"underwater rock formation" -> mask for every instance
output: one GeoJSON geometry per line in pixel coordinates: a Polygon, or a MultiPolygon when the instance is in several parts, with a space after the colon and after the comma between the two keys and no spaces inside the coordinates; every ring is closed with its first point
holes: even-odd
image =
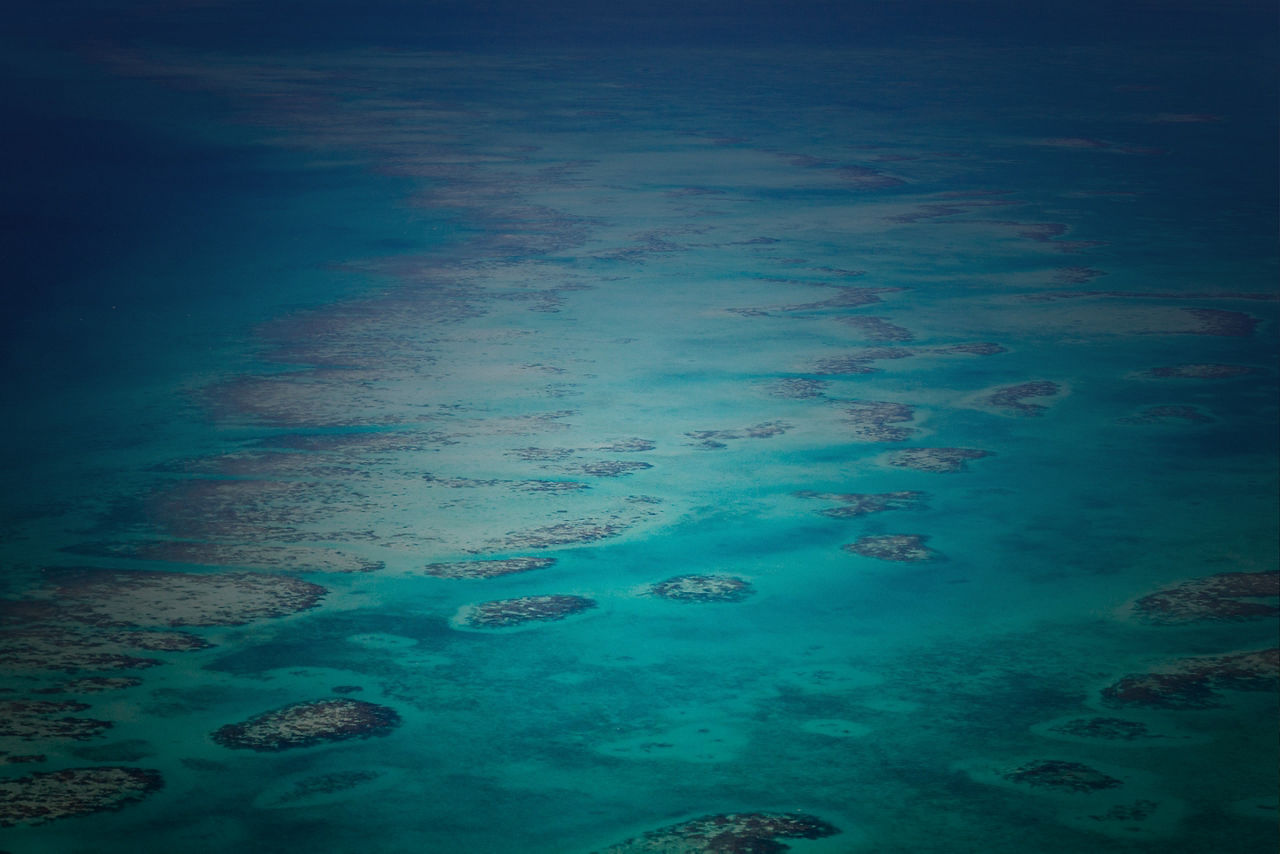
{"type": "Polygon", "coordinates": [[[330,742],[386,735],[400,723],[400,716],[391,708],[370,702],[345,698],[299,702],[260,714],[240,723],[224,725],[212,734],[213,740],[224,747],[265,752],[272,752],[330,742]]]}

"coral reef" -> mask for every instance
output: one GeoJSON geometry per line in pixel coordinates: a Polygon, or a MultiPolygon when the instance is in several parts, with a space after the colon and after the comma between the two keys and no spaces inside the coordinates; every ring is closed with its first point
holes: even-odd
{"type": "Polygon", "coordinates": [[[774,397],[797,400],[814,399],[822,396],[828,386],[827,382],[819,380],[795,377],[777,380],[768,386],[768,393],[774,397]]]}
{"type": "Polygon", "coordinates": [[[705,602],[736,602],[745,599],[754,592],[750,584],[742,578],[724,575],[683,575],[667,579],[652,586],[650,590],[655,596],[680,601],[705,602]]]}
{"type": "Polygon", "coordinates": [[[914,418],[914,411],[911,406],[896,402],[853,400],[846,402],[847,423],[853,425],[853,436],[863,440],[875,442],[891,442],[902,441],[908,438],[912,432],[911,428],[890,425],[912,422],[914,418]]]}
{"type": "Polygon", "coordinates": [[[13,826],[20,823],[38,824],[62,818],[118,809],[162,788],[163,782],[159,771],[124,767],[87,767],[66,769],[53,772],[39,772],[27,777],[0,780],[0,827],[13,826]]]}
{"type": "Polygon", "coordinates": [[[839,319],[841,323],[852,327],[857,330],[860,334],[873,341],[884,343],[891,342],[909,342],[915,339],[915,334],[910,330],[895,324],[882,317],[866,316],[851,316],[839,319]]]}
{"type": "Polygon", "coordinates": [[[45,688],[34,692],[40,694],[73,694],[78,695],[108,692],[136,686],[141,684],[142,680],[132,677],[103,677],[99,676],[78,679],[45,688]]]}
{"type": "Polygon", "coordinates": [[[1146,408],[1136,415],[1120,419],[1121,423],[1134,424],[1154,424],[1177,420],[1193,423],[1210,423],[1215,419],[1202,413],[1195,406],[1181,405],[1160,405],[1146,408]]]}
{"type": "Polygon", "coordinates": [[[325,773],[295,781],[289,790],[277,796],[276,805],[286,805],[293,802],[305,800],[318,795],[335,793],[352,789],[377,779],[382,776],[381,772],[369,770],[356,770],[325,773]]]}
{"type": "Polygon", "coordinates": [[[224,747],[269,752],[309,746],[329,742],[386,735],[400,723],[400,716],[391,708],[366,701],[339,698],[300,702],[260,714],[240,723],[225,725],[212,734],[213,740],[224,747]]]}
{"type": "Polygon", "coordinates": [[[1104,813],[1088,816],[1094,821],[1123,821],[1127,822],[1144,821],[1152,815],[1159,805],[1156,801],[1145,799],[1140,799],[1130,804],[1118,804],[1111,807],[1104,813]]]}
{"type": "Polygon", "coordinates": [[[86,629],[64,623],[51,622],[46,624],[28,625],[0,632],[0,656],[7,669],[14,670],[71,672],[134,669],[159,665],[159,659],[135,656],[132,651],[140,648],[139,643],[149,644],[151,649],[170,651],[185,651],[205,648],[211,645],[201,638],[181,632],[148,632],[86,629]]]}
{"type": "Polygon", "coordinates": [[[939,553],[925,545],[928,538],[924,535],[908,534],[887,534],[861,536],[855,543],[842,546],[844,550],[867,557],[888,561],[901,562],[916,562],[934,560],[940,557],[939,553]]]}
{"type": "Polygon", "coordinates": [[[870,514],[894,510],[920,509],[925,495],[922,491],[902,491],[874,494],[852,493],[826,493],[807,490],[795,493],[796,497],[827,501],[840,502],[843,506],[822,509],[815,512],[834,518],[854,518],[870,514]]]}
{"type": "Polygon", "coordinates": [[[992,342],[975,342],[973,343],[963,343],[932,348],[930,352],[943,355],[970,355],[985,356],[996,355],[1007,352],[1007,348],[992,342]]]}
{"type": "Polygon", "coordinates": [[[530,571],[551,566],[557,561],[553,558],[522,557],[518,558],[491,559],[428,564],[423,570],[426,574],[442,578],[468,578],[472,579],[489,578],[505,575],[530,571]]]}
{"type": "Polygon", "coordinates": [[[314,607],[327,592],[325,588],[296,578],[250,573],[195,574],[172,572],[78,568],[49,570],[54,586],[48,593],[57,599],[69,618],[99,626],[191,626],[240,625],[256,619],[282,616],[314,607]]]}
{"type": "Polygon", "coordinates": [[[1280,571],[1225,573],[1194,580],[1139,598],[1133,607],[1137,613],[1151,622],[1162,624],[1177,624],[1200,621],[1234,621],[1273,616],[1280,613],[1280,608],[1268,602],[1256,601],[1240,601],[1251,599],[1273,599],[1280,596],[1280,571]]]}
{"type": "Polygon", "coordinates": [[[556,621],[596,607],[596,603],[589,598],[573,595],[553,594],[531,596],[486,602],[464,609],[460,617],[460,623],[477,628],[506,628],[529,622],[556,621]]]}
{"type": "Polygon", "coordinates": [[[964,448],[914,448],[891,453],[885,459],[888,464],[895,467],[914,469],[920,471],[938,473],[951,473],[965,471],[967,461],[979,459],[993,455],[990,451],[964,448]]]}
{"type": "Polygon", "coordinates": [[[1073,719],[1051,728],[1050,731],[1077,737],[1116,741],[1132,741],[1140,739],[1159,737],[1151,735],[1146,725],[1139,722],[1109,717],[1095,717],[1073,719]]]}
{"type": "Polygon", "coordinates": [[[1226,364],[1204,363],[1193,363],[1153,368],[1145,372],[1145,376],[1156,378],[1217,379],[1231,378],[1256,373],[1257,369],[1247,366],[1226,364]]]}
{"type": "Polygon", "coordinates": [[[627,529],[629,525],[616,522],[593,519],[582,519],[571,522],[566,522],[510,533],[489,543],[495,548],[506,551],[528,548],[535,549],[563,545],[589,543],[617,536],[627,529]]]}
{"type": "Polygon", "coordinates": [[[93,557],[129,558],[216,567],[242,567],[299,572],[364,573],[384,569],[384,563],[338,549],[319,546],[246,544],[240,543],[154,540],[132,541],[118,543],[104,542],[85,543],[66,548],[66,552],[93,557]]]}
{"type": "Polygon", "coordinates": [[[794,426],[784,421],[764,422],[741,429],[723,430],[705,430],[688,432],[684,434],[690,441],[685,444],[704,450],[715,450],[725,448],[726,442],[745,438],[769,438],[786,432],[794,426]]]}
{"type": "Polygon", "coordinates": [[[112,726],[112,722],[64,715],[53,717],[65,712],[79,712],[91,708],[87,704],[68,701],[0,700],[0,737],[15,738],[24,741],[55,739],[86,740],[96,737],[112,726]]]}
{"type": "Polygon", "coordinates": [[[645,851],[666,854],[775,854],[791,849],[788,845],[778,842],[777,838],[818,839],[839,833],[838,828],[813,816],[796,813],[732,813],[706,816],[686,822],[657,829],[605,849],[598,854],[640,854],[645,851]]]}
{"type": "Polygon", "coordinates": [[[821,359],[815,365],[814,372],[820,375],[852,375],[876,373],[882,369],[874,367],[874,363],[881,360],[893,360],[911,357],[915,354],[910,349],[894,348],[872,348],[845,355],[821,359]]]}
{"type": "Polygon", "coordinates": [[[626,475],[636,471],[646,470],[653,467],[651,463],[635,461],[593,461],[570,466],[568,470],[574,473],[592,477],[617,477],[626,475]]]}
{"type": "Polygon", "coordinates": [[[656,443],[648,439],[632,437],[624,439],[615,440],[596,447],[592,450],[608,453],[625,453],[650,451],[656,449],[656,443]]]}
{"type": "Polygon", "coordinates": [[[1057,760],[1037,760],[1020,766],[1004,774],[1004,779],[1017,783],[1039,788],[1049,788],[1074,792],[1092,792],[1121,786],[1121,781],[1082,763],[1057,760]]]}
{"type": "Polygon", "coordinates": [[[1048,381],[1034,381],[998,389],[985,397],[984,402],[990,406],[1010,411],[1023,416],[1039,416],[1048,408],[1042,404],[1025,403],[1026,399],[1032,397],[1055,397],[1061,390],[1058,384],[1048,381]]]}
{"type": "Polygon", "coordinates": [[[1207,657],[1178,660],[1150,673],[1128,675],[1102,690],[1104,703],[1113,707],[1139,706],[1180,710],[1213,708],[1221,705],[1217,690],[1256,691],[1274,690],[1280,675],[1280,648],[1207,657]]]}

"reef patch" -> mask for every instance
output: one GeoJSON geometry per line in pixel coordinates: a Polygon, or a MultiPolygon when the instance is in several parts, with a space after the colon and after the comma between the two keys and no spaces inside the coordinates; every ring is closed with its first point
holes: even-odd
{"type": "Polygon", "coordinates": [[[459,625],[482,629],[509,628],[531,622],[558,621],[597,607],[594,600],[580,596],[564,594],[530,596],[503,600],[497,600],[464,607],[455,619],[459,625]]]}
{"type": "Polygon", "coordinates": [[[859,538],[854,543],[841,546],[845,550],[866,557],[887,561],[900,562],[922,562],[940,559],[941,554],[926,545],[928,537],[924,535],[912,534],[888,534],[884,535],[867,535],[859,538]]]}
{"type": "Polygon", "coordinates": [[[163,781],[159,771],[124,767],[87,767],[66,769],[54,772],[39,772],[23,778],[0,780],[0,827],[9,827],[20,823],[39,824],[63,818],[119,809],[126,805],[140,800],[163,787],[163,781]]]}
{"type": "Polygon", "coordinates": [[[682,575],[667,579],[652,586],[649,590],[653,595],[670,600],[692,602],[737,602],[745,599],[754,593],[752,586],[745,580],[734,576],[722,575],[682,575]]]}
{"type": "Polygon", "coordinates": [[[243,722],[225,725],[213,733],[212,737],[215,742],[227,748],[274,752],[332,742],[386,735],[400,724],[400,715],[391,708],[373,703],[344,697],[294,703],[253,717],[243,722]]]}
{"type": "Polygon", "coordinates": [[[669,854],[775,854],[791,849],[787,844],[776,841],[780,838],[803,839],[818,839],[840,833],[838,828],[816,817],[799,813],[730,813],[705,816],[686,822],[657,829],[602,850],[599,854],[640,854],[646,852],[669,854]]]}

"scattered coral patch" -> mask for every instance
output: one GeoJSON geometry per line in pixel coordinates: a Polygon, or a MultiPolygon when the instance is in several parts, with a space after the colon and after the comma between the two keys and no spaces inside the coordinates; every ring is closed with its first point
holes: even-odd
{"type": "Polygon", "coordinates": [[[1240,365],[1203,363],[1201,364],[1184,364],[1172,366],[1157,367],[1146,372],[1146,376],[1154,378],[1215,379],[1223,379],[1256,373],[1256,368],[1240,365]]]}
{"type": "Polygon", "coordinates": [[[507,534],[504,538],[492,541],[491,546],[504,550],[528,548],[537,549],[554,546],[589,543],[617,536],[627,529],[629,525],[616,522],[593,519],[583,519],[570,522],[564,522],[507,534]]]}
{"type": "Polygon", "coordinates": [[[1186,582],[1173,588],[1157,592],[1141,598],[1134,604],[1134,610],[1150,621],[1162,624],[1176,624],[1200,621],[1234,621],[1273,616],[1280,612],[1276,605],[1268,602],[1241,600],[1273,599],[1280,596],[1280,571],[1226,573],[1186,582]]]}
{"type": "Polygon", "coordinates": [[[635,461],[594,461],[580,464],[569,467],[572,472],[592,477],[617,477],[627,475],[633,472],[645,470],[653,467],[651,463],[635,461]]]}
{"type": "Polygon", "coordinates": [[[279,751],[330,742],[386,735],[400,723],[400,717],[393,709],[366,701],[338,698],[296,703],[255,716],[244,722],[223,726],[213,734],[213,740],[224,747],[265,752],[279,751]]]}
{"type": "Polygon", "coordinates": [[[9,754],[0,750],[0,765],[44,763],[47,759],[47,756],[43,754],[9,754]]]}
{"type": "Polygon", "coordinates": [[[912,429],[893,425],[912,422],[914,418],[913,407],[901,403],[881,401],[850,401],[845,410],[848,415],[847,422],[853,425],[855,436],[860,439],[876,442],[892,442],[906,440],[910,435],[912,429]]]}
{"type": "Polygon", "coordinates": [[[477,628],[506,628],[529,622],[556,621],[596,607],[596,603],[588,598],[574,595],[554,594],[533,596],[487,602],[464,609],[460,620],[463,624],[477,628]]]}
{"type": "Polygon", "coordinates": [[[1075,792],[1092,792],[1121,786],[1121,781],[1087,765],[1080,763],[1058,760],[1038,760],[1023,765],[1005,774],[1004,778],[1008,781],[1039,788],[1047,788],[1075,792]]]}
{"type": "Polygon", "coordinates": [[[910,534],[891,534],[887,535],[871,535],[860,537],[855,543],[842,546],[844,550],[866,557],[895,562],[917,562],[934,560],[940,557],[939,553],[925,545],[928,538],[922,535],[910,534]]]}
{"type": "Polygon", "coordinates": [[[737,813],[706,816],[687,822],[658,829],[605,849],[599,854],[640,854],[644,852],[670,852],[674,854],[776,854],[790,849],[789,845],[776,841],[780,838],[803,839],[818,839],[839,833],[838,828],[818,818],[803,814],[737,813]]]}
{"type": "Polygon", "coordinates": [[[656,443],[648,439],[632,437],[613,441],[598,447],[594,450],[611,453],[626,453],[650,451],[656,448],[656,443]]]}
{"type": "Polygon", "coordinates": [[[987,356],[1005,353],[1007,349],[1001,345],[991,342],[974,342],[972,343],[963,343],[933,348],[930,352],[943,355],[966,355],[987,356]]]}
{"type": "Polygon", "coordinates": [[[1195,334],[1234,337],[1250,337],[1260,320],[1244,313],[1220,309],[1186,308],[1184,312],[1193,316],[1200,324],[1200,328],[1195,330],[1195,334]]]}
{"type": "Polygon", "coordinates": [[[423,570],[426,574],[442,578],[462,578],[475,579],[488,578],[530,571],[551,566],[556,562],[554,558],[522,557],[518,558],[480,560],[428,564],[423,570]]]}
{"type": "Polygon", "coordinates": [[[247,544],[243,543],[151,540],[147,541],[131,541],[119,543],[103,542],[86,543],[66,548],[67,552],[94,557],[128,558],[217,567],[249,567],[259,569],[308,572],[365,573],[383,569],[386,564],[338,549],[316,546],[247,544]]]}
{"type": "Polygon", "coordinates": [[[99,676],[78,679],[40,690],[35,693],[50,694],[93,694],[119,690],[140,685],[142,680],[132,677],[103,677],[99,676]]]}
{"type": "Polygon", "coordinates": [[[813,370],[820,375],[853,375],[880,372],[879,368],[874,367],[875,361],[908,358],[915,354],[910,350],[899,348],[873,348],[851,354],[819,360],[813,370]]]}
{"type": "Polygon", "coordinates": [[[762,438],[770,438],[784,433],[791,429],[792,425],[783,421],[764,422],[741,429],[692,431],[684,434],[690,441],[686,443],[702,450],[715,450],[727,447],[726,442],[747,438],[755,439],[762,438]]]}
{"type": "Polygon", "coordinates": [[[327,591],[323,587],[295,578],[249,573],[203,574],[82,568],[52,570],[50,574],[55,586],[51,592],[66,610],[66,616],[99,626],[194,626],[239,625],[257,619],[281,616],[314,607],[327,591]]]}
{"type": "Polygon", "coordinates": [[[1051,728],[1050,731],[1075,737],[1117,741],[1132,741],[1145,738],[1159,737],[1151,735],[1147,726],[1140,722],[1108,717],[1096,717],[1073,719],[1051,728]]]}
{"type": "Polygon", "coordinates": [[[1103,813],[1088,816],[1093,820],[1102,822],[1111,821],[1132,822],[1145,821],[1155,812],[1159,805],[1157,802],[1146,799],[1140,799],[1130,804],[1116,804],[1103,813]]]}
{"type": "Polygon", "coordinates": [[[1028,397],[1054,397],[1061,391],[1059,384],[1048,381],[1034,381],[998,389],[985,397],[985,402],[992,407],[1003,409],[1024,416],[1039,416],[1047,409],[1044,405],[1025,402],[1028,397]]]}
{"type": "Polygon", "coordinates": [[[104,730],[111,727],[111,722],[59,714],[67,712],[79,712],[90,708],[87,704],[70,701],[59,702],[49,701],[9,700],[0,702],[0,737],[14,738],[25,741],[52,739],[86,740],[96,737],[104,730]]]}
{"type": "Polygon", "coordinates": [[[915,339],[914,333],[908,329],[893,323],[882,317],[864,316],[851,316],[839,319],[841,323],[852,327],[857,330],[860,334],[873,341],[882,343],[897,342],[909,342],[915,339]]]}
{"type": "Polygon", "coordinates": [[[820,398],[828,387],[825,381],[804,378],[787,378],[776,381],[769,386],[769,395],[780,398],[800,400],[820,398]]]}
{"type": "Polygon", "coordinates": [[[668,579],[652,586],[651,591],[654,595],[671,600],[698,602],[736,602],[745,599],[754,592],[749,582],[733,576],[719,575],[683,575],[668,579]]]}
{"type": "Polygon", "coordinates": [[[919,509],[925,493],[914,491],[903,491],[876,494],[844,493],[826,493],[810,491],[797,492],[796,497],[835,502],[840,502],[843,506],[822,509],[815,512],[833,518],[854,518],[870,514],[892,510],[919,509]]]}
{"type": "Polygon", "coordinates": [[[376,780],[383,775],[382,772],[367,770],[354,770],[328,773],[309,777],[296,781],[291,788],[277,797],[275,805],[285,805],[314,798],[319,795],[329,795],[351,790],[376,780]]]}
{"type": "Polygon", "coordinates": [[[964,448],[914,448],[891,453],[886,459],[888,464],[895,467],[914,469],[920,471],[936,473],[953,473],[965,470],[967,461],[979,459],[993,455],[990,451],[964,448]]]}
{"type": "Polygon", "coordinates": [[[1201,709],[1219,706],[1217,690],[1259,691],[1274,690],[1280,673],[1280,648],[1212,657],[1184,659],[1152,673],[1127,675],[1101,692],[1105,703],[1114,707],[1137,706],[1173,709],[1201,709]]]}
{"type": "Polygon", "coordinates": [[[1214,419],[1204,414],[1195,407],[1184,405],[1161,405],[1146,408],[1136,415],[1121,419],[1121,423],[1134,424],[1156,424],[1174,421],[1181,421],[1189,423],[1211,423],[1214,419]]]}
{"type": "Polygon", "coordinates": [[[89,767],[67,769],[55,772],[40,772],[24,778],[0,780],[0,826],[11,826],[21,823],[37,824],[63,818],[122,808],[129,803],[137,801],[163,787],[163,782],[159,771],[121,767],[89,767]]]}
{"type": "Polygon", "coordinates": [[[75,672],[134,669],[159,665],[159,659],[134,656],[133,651],[142,648],[159,651],[187,651],[212,646],[202,639],[183,632],[97,630],[85,630],[62,622],[24,626],[0,633],[0,658],[10,670],[75,672]]]}

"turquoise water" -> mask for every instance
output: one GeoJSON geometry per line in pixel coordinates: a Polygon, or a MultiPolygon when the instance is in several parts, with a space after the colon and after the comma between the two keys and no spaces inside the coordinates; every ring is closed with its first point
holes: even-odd
{"type": "MultiPolygon", "coordinates": [[[[120,285],[141,313],[118,329],[107,301],[93,302],[97,375],[71,370],[34,335],[23,339],[19,361],[33,373],[12,429],[8,598],[35,596],[39,566],[298,574],[330,591],[318,608],[241,625],[191,628],[214,647],[168,654],[133,687],[81,698],[112,728],[97,739],[0,745],[46,761],[5,767],[7,777],[105,763],[160,770],[165,788],[122,810],[0,830],[6,851],[596,851],[662,826],[717,812],[806,812],[836,825],[840,835],[788,842],[796,852],[1273,851],[1276,819],[1275,690],[1223,692],[1215,709],[1107,708],[1099,692],[1118,679],[1177,659],[1275,646],[1276,619],[1156,626],[1133,617],[1133,599],[1208,574],[1276,569],[1276,337],[1273,127],[1260,133],[1256,71],[1213,53],[1221,79],[1192,85],[1204,57],[1149,48],[994,52],[937,44],[926,49],[455,53],[356,50],[319,54],[170,56],[159,50],[101,59],[118,84],[190,104],[176,134],[191,146],[221,146],[221,165],[192,180],[192,199],[218,198],[186,252],[157,223],[155,244],[111,254],[102,280],[120,285]],[[208,737],[221,726],[292,703],[335,696],[334,687],[402,716],[390,735],[261,754],[223,748],[208,737]],[[479,602],[556,593],[592,597],[598,607],[563,620],[490,631],[458,624],[459,610],[479,602]],[[1084,763],[1123,782],[1090,794],[1024,787],[1003,775],[1041,758],[1084,763]],[[756,591],[738,603],[681,603],[647,595],[647,585],[681,574],[735,574],[756,591]],[[921,507],[835,520],[801,493],[924,492],[921,507]],[[850,401],[890,401],[914,407],[902,441],[870,442],[848,423],[850,401]],[[431,578],[428,563],[531,555],[557,558],[547,569],[483,579],[431,578]],[[863,535],[922,534],[941,557],[925,563],[882,561],[841,549],[863,535]],[[991,451],[953,474],[893,467],[887,454],[934,446],[991,451]],[[1158,737],[1130,742],[1061,736],[1055,722],[1101,716],[1140,722],[1158,737]],[[986,402],[993,390],[1035,380],[1060,387],[1034,418],[986,402]],[[1145,371],[1178,364],[1235,364],[1253,372],[1220,379],[1152,379],[1145,371]],[[873,361],[873,373],[824,373],[820,363],[889,347],[912,354],[873,361]],[[913,340],[878,343],[843,319],[875,316],[910,331],[913,340]],[[1257,320],[1246,334],[1219,335],[1191,308],[1257,320]],[[177,541],[223,548],[207,561],[147,548],[177,541]],[[1206,416],[1128,423],[1149,407],[1177,405],[1206,416]],[[313,571],[352,555],[381,568],[367,573],[313,571]],[[992,356],[934,352],[980,341],[1005,348],[992,356]],[[650,463],[630,473],[599,477],[600,461],[650,463]],[[778,391],[785,380],[812,380],[807,398],[778,391]],[[1148,817],[1124,820],[1107,812],[1142,802],[1148,817]],[[574,492],[530,488],[535,480],[585,484],[574,492]],[[857,305],[846,289],[869,288],[880,301],[857,305]]],[[[17,697],[66,677],[22,672],[13,679],[17,697]]]]}

